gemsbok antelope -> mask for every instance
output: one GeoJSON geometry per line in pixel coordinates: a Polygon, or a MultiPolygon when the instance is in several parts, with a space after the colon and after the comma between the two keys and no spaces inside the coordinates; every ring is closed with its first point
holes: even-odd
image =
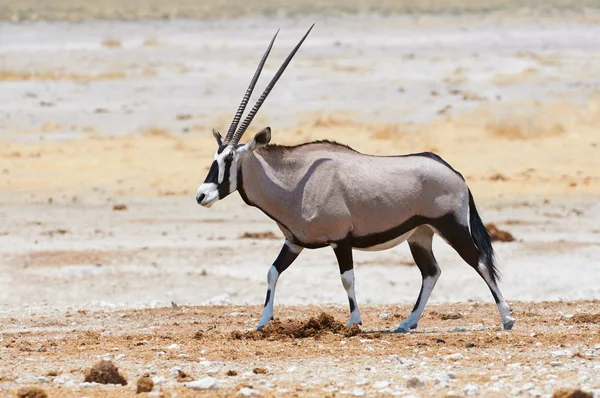
{"type": "Polygon", "coordinates": [[[272,319],[276,285],[279,277],[305,248],[313,249],[332,246],[339,265],[341,279],[349,300],[350,314],[349,325],[362,323],[355,295],[352,249],[365,250],[385,250],[407,241],[414,260],[422,275],[421,289],[413,310],[395,331],[404,333],[416,328],[421,315],[441,272],[432,251],[432,238],[435,233],[443,238],[486,282],[497,305],[504,329],[510,330],[516,321],[497,284],[497,271],[490,237],[478,213],[471,193],[462,175],[437,155],[427,152],[396,156],[374,156],[360,153],[345,145],[329,141],[316,141],[294,146],[269,145],[272,133],[268,126],[247,142],[240,145],[240,140],[268,95],[310,32],[312,26],[285,60],[240,126],[239,122],[275,40],[276,33],[263,56],[229,128],[225,138],[213,130],[218,147],[206,179],[197,190],[196,201],[206,208],[237,190],[246,204],[258,208],[276,222],[285,237],[283,247],[268,272],[266,299],[258,328],[259,332],[272,319]]]}

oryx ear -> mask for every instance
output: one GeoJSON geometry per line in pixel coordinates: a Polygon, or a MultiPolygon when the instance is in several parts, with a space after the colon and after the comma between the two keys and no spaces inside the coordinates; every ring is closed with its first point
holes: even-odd
{"type": "Polygon", "coordinates": [[[213,135],[215,138],[219,146],[223,145],[222,144],[223,138],[219,132],[215,129],[213,129],[213,135]]]}
{"type": "Polygon", "coordinates": [[[266,128],[256,134],[253,139],[244,145],[245,152],[250,152],[255,150],[266,145],[270,142],[271,138],[271,131],[270,127],[266,127],[266,128]]]}

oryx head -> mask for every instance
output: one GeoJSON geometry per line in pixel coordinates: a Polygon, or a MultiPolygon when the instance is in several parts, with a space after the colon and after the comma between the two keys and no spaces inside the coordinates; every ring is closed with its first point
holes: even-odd
{"type": "Polygon", "coordinates": [[[270,52],[278,32],[274,36],[262,58],[229,128],[227,135],[223,138],[218,131],[213,130],[213,134],[217,142],[218,146],[211,166],[204,182],[197,190],[196,199],[199,205],[209,207],[215,202],[234,192],[237,188],[237,178],[238,162],[241,157],[269,143],[271,136],[271,129],[267,127],[255,135],[253,139],[243,144],[238,144],[241,138],[268,95],[304,41],[314,26],[314,23],[283,63],[238,129],[238,125],[268,56],[270,52]]]}

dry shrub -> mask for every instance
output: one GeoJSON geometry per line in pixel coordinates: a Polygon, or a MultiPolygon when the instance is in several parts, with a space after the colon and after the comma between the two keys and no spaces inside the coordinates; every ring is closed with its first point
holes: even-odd
{"type": "Polygon", "coordinates": [[[239,340],[241,339],[256,340],[263,339],[276,340],[288,338],[294,338],[296,339],[321,336],[326,333],[342,334],[346,337],[351,337],[360,333],[360,329],[357,324],[350,327],[346,327],[341,323],[335,320],[332,315],[323,312],[317,317],[312,317],[308,320],[303,322],[295,320],[290,320],[283,322],[276,320],[272,321],[264,328],[262,332],[244,332],[235,331],[231,333],[231,338],[239,340]]]}
{"type": "Polygon", "coordinates": [[[240,239],[279,239],[275,234],[269,231],[265,232],[245,232],[242,236],[241,234],[240,239]]]}
{"type": "Polygon", "coordinates": [[[593,394],[577,389],[578,390],[560,389],[556,391],[555,391],[552,397],[553,398],[593,398],[593,394]]]}
{"type": "Polygon", "coordinates": [[[143,43],[143,46],[148,47],[157,47],[160,45],[159,41],[155,38],[147,38],[149,39],[145,39],[143,43]]]}
{"type": "Polygon", "coordinates": [[[101,384],[114,384],[127,385],[126,379],[118,372],[118,368],[110,361],[102,360],[94,365],[89,369],[85,373],[85,382],[95,382],[101,384]]]}
{"type": "Polygon", "coordinates": [[[152,380],[148,375],[144,375],[143,377],[137,380],[137,390],[136,390],[138,394],[140,393],[151,392],[154,386],[154,384],[152,380]]]}
{"type": "Polygon", "coordinates": [[[396,125],[386,125],[377,129],[371,136],[371,138],[381,140],[391,139],[398,138],[401,133],[396,125]]]}
{"type": "Polygon", "coordinates": [[[488,134],[494,137],[512,140],[527,140],[541,138],[554,137],[563,135],[566,131],[562,124],[543,121],[529,120],[513,120],[511,121],[500,121],[490,122],[484,127],[488,134]]]}
{"type": "Polygon", "coordinates": [[[237,371],[229,369],[226,373],[227,376],[236,376],[238,375],[237,371]]]}
{"type": "Polygon", "coordinates": [[[123,211],[127,210],[127,206],[124,204],[115,204],[112,209],[114,210],[112,211],[123,211]]]}
{"type": "Polygon", "coordinates": [[[150,137],[170,137],[172,136],[171,132],[165,129],[155,128],[148,128],[142,132],[142,135],[150,137]]]}
{"type": "Polygon", "coordinates": [[[106,38],[108,39],[103,40],[102,44],[104,47],[111,48],[119,48],[122,46],[122,42],[118,39],[110,38],[106,38]]]}
{"type": "Polygon", "coordinates": [[[504,230],[499,229],[495,224],[491,223],[490,223],[485,226],[489,233],[492,241],[509,242],[515,241],[515,239],[513,235],[509,232],[504,230]]]}
{"type": "Polygon", "coordinates": [[[600,313],[591,314],[587,313],[578,313],[574,315],[568,320],[572,323],[579,324],[591,323],[592,324],[600,324],[600,313]]]}
{"type": "Polygon", "coordinates": [[[43,389],[35,387],[26,387],[19,389],[17,392],[17,398],[48,398],[47,394],[43,389]]]}

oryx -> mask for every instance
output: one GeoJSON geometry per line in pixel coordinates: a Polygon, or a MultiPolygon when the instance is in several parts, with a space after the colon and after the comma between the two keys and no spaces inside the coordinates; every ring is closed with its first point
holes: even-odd
{"type": "Polygon", "coordinates": [[[397,332],[405,332],[415,328],[441,272],[432,252],[432,236],[437,233],[485,280],[496,302],[504,329],[511,329],[515,320],[496,283],[497,273],[490,237],[476,209],[472,195],[462,175],[437,155],[428,152],[397,156],[373,156],[360,153],[344,145],[328,141],[317,141],[294,146],[269,145],[271,134],[270,127],[265,128],[243,145],[239,141],[275,84],[311,30],[312,25],[277,72],[241,125],[237,128],[242,115],[277,35],[276,33],[262,58],[225,137],[213,130],[218,147],[206,179],[196,192],[197,204],[207,207],[237,190],[246,204],[257,207],[277,223],[286,239],[278,256],[268,271],[266,299],[258,328],[259,332],[273,317],[273,305],[278,278],[306,247],[312,249],[332,246],[338,261],[342,282],[347,293],[350,309],[349,325],[362,323],[355,295],[352,249],[367,250],[385,250],[407,240],[416,264],[422,275],[422,285],[416,304],[407,319],[400,323],[397,332]]]}

